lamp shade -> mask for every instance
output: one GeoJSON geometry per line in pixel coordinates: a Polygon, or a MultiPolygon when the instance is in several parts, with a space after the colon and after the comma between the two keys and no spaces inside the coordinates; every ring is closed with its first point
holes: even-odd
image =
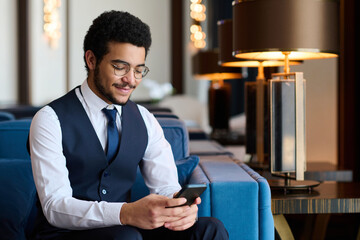
{"type": "Polygon", "coordinates": [[[233,3],[233,55],[238,58],[255,59],[259,60],[276,59],[280,60],[285,58],[283,52],[289,52],[288,56],[289,60],[298,60],[327,58],[336,57],[339,47],[339,40],[338,35],[339,23],[338,2],[334,0],[236,0],[233,3]]]}
{"type": "Polygon", "coordinates": [[[194,55],[192,60],[193,68],[193,74],[195,79],[216,80],[234,79],[238,79],[242,77],[242,73],[239,73],[239,69],[228,67],[223,67],[218,65],[218,61],[219,55],[218,49],[214,49],[212,50],[200,51],[194,55]]]}
{"type": "MultiPolygon", "coordinates": [[[[256,60],[252,60],[242,59],[237,58],[232,55],[233,37],[233,19],[227,19],[223,20],[217,21],[218,29],[219,53],[219,57],[218,64],[224,67],[259,67],[260,61],[256,60]]],[[[284,61],[273,60],[261,61],[262,67],[275,67],[284,65],[284,61]]],[[[302,61],[291,61],[289,65],[298,65],[302,63],[302,61]]],[[[242,36],[246,38],[246,35],[242,36]]]]}

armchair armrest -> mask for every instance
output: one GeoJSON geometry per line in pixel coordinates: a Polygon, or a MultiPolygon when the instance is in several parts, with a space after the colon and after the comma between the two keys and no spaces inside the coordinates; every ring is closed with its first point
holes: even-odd
{"type": "Polygon", "coordinates": [[[239,166],[243,168],[252,178],[258,182],[259,186],[259,239],[273,239],[272,236],[274,236],[274,228],[268,226],[274,226],[274,220],[272,216],[271,205],[271,192],[267,180],[245,164],[239,161],[238,162],[239,166]]]}
{"type": "Polygon", "coordinates": [[[198,207],[198,216],[200,217],[211,216],[211,207],[210,188],[210,183],[207,177],[204,172],[199,165],[194,170],[191,177],[189,181],[189,184],[194,184],[203,183],[207,184],[207,189],[202,193],[201,198],[201,203],[198,207]]]}
{"type": "Polygon", "coordinates": [[[200,166],[209,180],[210,200],[210,208],[211,216],[218,218],[223,222],[229,233],[231,239],[274,239],[274,226],[271,211],[271,202],[270,189],[266,180],[259,175],[246,165],[242,163],[234,161],[231,156],[221,155],[223,156],[201,156],[200,161],[200,166]]]}

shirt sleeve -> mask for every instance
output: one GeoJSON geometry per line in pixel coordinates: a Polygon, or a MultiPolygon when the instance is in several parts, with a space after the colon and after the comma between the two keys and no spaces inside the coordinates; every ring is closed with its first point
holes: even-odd
{"type": "Polygon", "coordinates": [[[140,168],[145,182],[151,193],[162,195],[172,198],[174,193],[179,191],[181,187],[178,181],[178,175],[172,151],[171,146],[165,138],[162,128],[154,116],[148,110],[141,106],[138,106],[142,115],[146,125],[148,133],[148,144],[140,168]]]}
{"type": "Polygon", "coordinates": [[[31,124],[29,137],[32,168],[35,183],[44,214],[48,221],[53,225],[57,227],[69,229],[85,229],[118,225],[120,224],[120,212],[121,208],[124,203],[115,203],[80,200],[72,197],[72,190],[68,176],[68,171],[66,167],[66,160],[62,150],[62,137],[60,123],[56,114],[51,107],[46,106],[37,113],[34,117],[31,124]]]}

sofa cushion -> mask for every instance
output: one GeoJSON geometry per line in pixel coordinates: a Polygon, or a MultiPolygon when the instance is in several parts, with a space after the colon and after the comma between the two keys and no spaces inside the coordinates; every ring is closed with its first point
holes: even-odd
{"type": "Polygon", "coordinates": [[[29,160],[21,159],[0,159],[0,193],[2,197],[0,199],[0,236],[4,239],[25,239],[25,230],[28,218],[35,201],[36,191],[33,179],[31,167],[31,163],[29,160]]]}
{"type": "Polygon", "coordinates": [[[179,182],[181,186],[182,186],[186,185],[189,181],[190,177],[191,177],[192,173],[198,164],[199,162],[199,157],[196,155],[189,155],[191,156],[181,159],[175,161],[177,167],[178,177],[179,182]]]}

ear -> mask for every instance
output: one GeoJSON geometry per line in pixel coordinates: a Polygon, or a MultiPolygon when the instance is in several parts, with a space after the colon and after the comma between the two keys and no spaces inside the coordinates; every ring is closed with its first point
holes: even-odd
{"type": "Polygon", "coordinates": [[[87,50],[85,54],[85,57],[87,65],[90,70],[94,70],[96,66],[96,58],[94,54],[91,50],[87,50]]]}

